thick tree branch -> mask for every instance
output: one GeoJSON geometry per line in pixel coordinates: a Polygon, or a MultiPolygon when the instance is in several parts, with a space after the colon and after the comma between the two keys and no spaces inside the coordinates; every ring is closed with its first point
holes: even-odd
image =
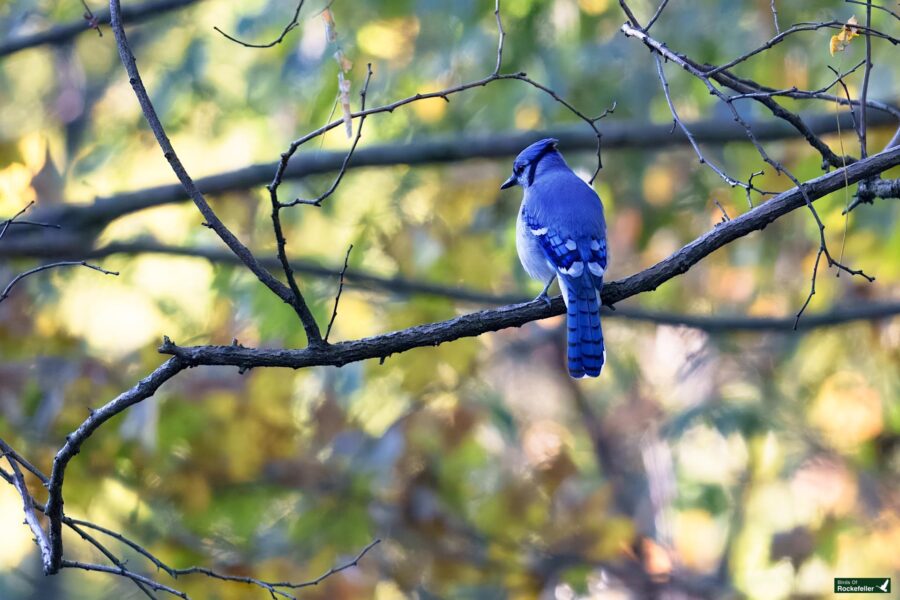
{"type": "MultiPolygon", "coordinates": [[[[321,365],[341,366],[351,362],[385,357],[415,348],[435,345],[523,324],[564,313],[562,297],[555,297],[549,306],[541,300],[467,314],[447,321],[422,325],[391,333],[321,348],[309,348],[301,350],[255,349],[236,346],[213,346],[179,347],[167,339],[159,351],[181,358],[189,365],[230,365],[244,369],[263,366],[297,368],[321,365]]],[[[683,273],[710,253],[745,235],[764,228],[779,217],[807,204],[805,197],[815,200],[841,188],[846,180],[853,183],[900,164],[900,148],[893,148],[802,184],[805,190],[797,188],[781,193],[764,204],[716,227],[661,262],[635,275],[605,285],[602,295],[604,304],[612,305],[637,294],[655,289],[667,281],[683,273]]]]}
{"type": "MultiPolygon", "coordinates": [[[[55,26],[48,30],[38,33],[10,39],[0,44],[0,57],[6,56],[22,50],[48,44],[56,45],[68,42],[83,32],[94,29],[92,23],[82,18],[71,23],[55,26]]],[[[123,10],[123,15],[132,25],[194,4],[199,0],[153,0],[139,5],[129,6],[123,10]]],[[[110,14],[108,8],[93,14],[97,24],[108,24],[110,20],[110,14]]]]}
{"type": "MultiPolygon", "coordinates": [[[[438,164],[489,158],[505,158],[515,156],[524,146],[543,137],[556,137],[564,150],[595,150],[597,137],[583,128],[567,127],[549,130],[431,138],[408,144],[382,144],[356,150],[346,169],[380,166],[438,164]]],[[[38,207],[33,214],[50,223],[64,223],[70,233],[98,230],[118,218],[147,208],[190,200],[181,184],[169,184],[97,198],[93,203],[68,203],[51,207],[38,207]]],[[[680,129],[673,132],[670,125],[618,120],[604,125],[603,146],[605,151],[612,149],[658,149],[690,143],[680,129]]],[[[275,163],[262,163],[197,179],[196,186],[205,194],[211,195],[246,189],[269,182],[275,163]]],[[[293,159],[284,174],[286,180],[339,171],[348,154],[344,152],[319,151],[303,154],[293,159]]],[[[699,144],[718,144],[747,141],[744,129],[730,119],[711,119],[684,123],[699,144]]],[[[759,141],[785,140],[798,137],[796,130],[780,120],[748,121],[759,141]]],[[[816,136],[837,132],[835,114],[801,114],[801,118],[816,136]]],[[[868,118],[870,126],[896,126],[897,120],[881,110],[870,114],[868,118]]],[[[839,123],[843,129],[851,129],[852,123],[849,114],[841,114],[839,123]]],[[[7,247],[15,248],[17,241],[11,233],[6,241],[7,247]]],[[[41,242],[51,249],[56,241],[48,239],[41,242]]],[[[65,243],[65,232],[57,237],[58,243],[65,243]]]]}

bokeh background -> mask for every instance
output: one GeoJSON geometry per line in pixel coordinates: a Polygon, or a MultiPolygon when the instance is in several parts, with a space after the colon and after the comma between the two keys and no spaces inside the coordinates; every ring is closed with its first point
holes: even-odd
{"type": "MultiPolygon", "coordinates": [[[[196,368],[95,433],[68,470],[66,512],[124,532],[176,567],[197,564],[268,579],[307,580],[352,557],[375,537],[384,540],[355,567],[302,594],[303,598],[644,598],[629,573],[641,572],[703,597],[802,598],[829,596],[834,576],[897,576],[900,544],[900,319],[864,321],[801,332],[714,332],[610,317],[604,320],[609,362],[599,380],[572,382],[563,370],[563,323],[556,319],[345,367],[300,370],[196,368]]],[[[135,26],[130,34],[143,76],[177,150],[195,178],[276,159],[291,140],[328,122],[337,97],[338,48],[350,62],[353,107],[370,61],[369,106],[483,77],[494,69],[497,41],[492,1],[376,0],[332,3],[337,41],[328,41],[321,2],[307,1],[298,28],[271,50],[246,49],[221,37],[213,25],[249,41],[272,40],[291,17],[291,1],[204,1],[135,26]]],[[[241,267],[198,258],[139,253],[98,259],[117,279],[84,269],[35,275],[0,306],[0,436],[47,470],[67,431],[163,361],[155,349],[165,334],[182,344],[229,343],[234,337],[247,346],[298,347],[305,341],[295,315],[241,267]]],[[[352,169],[323,208],[298,207],[285,213],[289,255],[339,269],[349,244],[351,269],[493,294],[528,296],[540,290],[518,267],[512,231],[520,192],[499,192],[510,158],[352,169]]],[[[40,209],[176,181],[140,115],[107,26],[61,46],[30,49],[0,59],[0,215],[12,215],[33,199],[40,209]]],[[[591,115],[618,106],[600,125],[672,123],[652,59],[642,44],[617,33],[625,19],[615,0],[505,0],[506,70],[525,71],[591,115]]],[[[644,269],[716,225],[720,204],[733,216],[748,210],[743,190],[729,188],[684,145],[608,150],[595,187],[607,208],[613,280],[644,269]]],[[[800,210],[714,254],[686,274],[622,305],[692,315],[792,316],[807,297],[819,236],[810,213],[800,210]]],[[[587,127],[550,97],[512,80],[367,119],[361,146],[478,134],[587,127]]],[[[831,248],[878,279],[872,284],[822,268],[810,315],[900,296],[900,202],[882,199],[841,217],[851,189],[817,202],[831,248]]],[[[724,1],[673,2],[653,29],[655,37],[699,60],[718,64],[754,48],[775,33],[769,0],[724,1]]],[[[86,599],[139,597],[136,587],[110,576],[72,572],[45,579],[14,489],[0,488],[0,597],[86,599]]],[[[480,306],[439,296],[346,287],[331,339],[351,339],[452,317],[480,306]]],[[[800,34],[736,69],[771,87],[819,88],[833,80],[827,64],[845,70],[864,57],[861,39],[832,58],[825,30],[800,34]]],[[[221,247],[191,203],[175,203],[125,215],[92,234],[96,245],[149,239],[182,249],[221,247]]],[[[261,185],[210,197],[221,218],[261,257],[274,254],[266,190],[261,185]]],[[[9,0],[0,5],[0,36],[10,38],[81,18],[83,7],[75,1],[9,0]]],[[[671,65],[667,71],[679,115],[686,121],[730,117],[696,80],[671,65]]],[[[864,17],[863,8],[835,0],[812,3],[777,2],[780,23],[864,17]]],[[[751,144],[704,145],[704,152],[739,180],[764,167],[751,144]]],[[[767,142],[766,147],[803,181],[821,173],[819,155],[802,141],[767,142]]],[[[897,49],[876,42],[870,98],[897,101],[897,49]]],[[[187,576],[172,584],[198,598],[267,597],[261,589],[187,576]]],[[[328,321],[338,280],[301,274],[301,284],[321,324],[328,321]]],[[[329,187],[333,173],[286,181],[281,197],[317,195],[329,187]]],[[[300,154],[348,148],[342,127],[300,149],[300,154]]],[[[573,168],[587,179],[597,164],[592,151],[565,152],[573,168]]],[[[825,137],[834,149],[859,154],[854,131],[825,137]]],[[[0,283],[35,262],[7,256],[0,264],[0,283]]],[[[791,182],[769,170],[753,182],[767,190],[788,189],[791,182]]],[[[792,109],[835,115],[834,104],[784,101],[792,109]]],[[[79,540],[67,538],[67,555],[98,560],[79,540]]],[[[882,148],[895,128],[872,129],[869,147],[882,148]]],[[[873,24],[896,35],[898,22],[876,10],[873,24]]],[[[656,4],[633,0],[636,13],[650,15],[656,4]]],[[[772,118],[750,105],[740,105],[748,118],[772,118]]],[[[846,79],[852,95],[862,86],[860,71],[846,79]]]]}

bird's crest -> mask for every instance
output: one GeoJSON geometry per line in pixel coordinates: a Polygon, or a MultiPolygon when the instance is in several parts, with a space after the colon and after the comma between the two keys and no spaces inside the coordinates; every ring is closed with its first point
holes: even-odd
{"type": "Polygon", "coordinates": [[[554,138],[545,138],[530,145],[520,152],[514,162],[515,165],[524,165],[533,164],[539,161],[541,157],[557,149],[558,140],[554,138]]]}

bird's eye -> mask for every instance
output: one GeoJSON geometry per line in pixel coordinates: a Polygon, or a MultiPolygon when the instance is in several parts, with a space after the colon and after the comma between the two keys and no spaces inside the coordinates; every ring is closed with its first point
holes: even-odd
{"type": "Polygon", "coordinates": [[[515,166],[514,167],[514,172],[517,176],[522,174],[524,167],[523,165],[517,165],[515,166]]]}

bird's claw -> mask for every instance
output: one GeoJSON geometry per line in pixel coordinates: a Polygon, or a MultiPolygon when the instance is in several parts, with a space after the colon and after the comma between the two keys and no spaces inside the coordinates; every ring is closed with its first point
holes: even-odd
{"type": "Polygon", "coordinates": [[[547,305],[549,307],[553,304],[548,294],[546,289],[537,295],[533,301],[535,302],[541,300],[543,300],[547,305]]]}

